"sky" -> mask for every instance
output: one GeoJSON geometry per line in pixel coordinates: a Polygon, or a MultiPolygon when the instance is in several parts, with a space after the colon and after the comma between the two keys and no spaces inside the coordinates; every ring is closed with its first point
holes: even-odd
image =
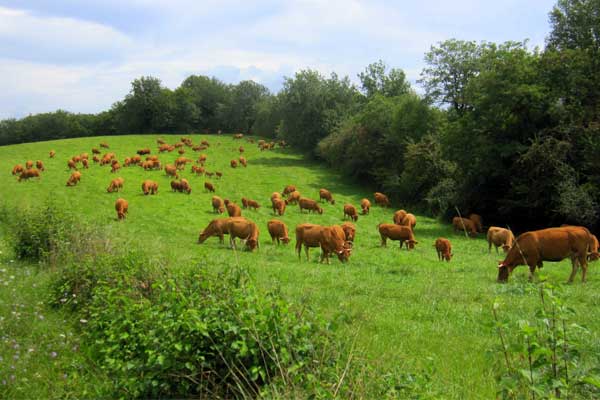
{"type": "Polygon", "coordinates": [[[80,113],[96,113],[108,109],[127,94],[134,79],[149,75],[159,78],[165,86],[174,89],[190,74],[212,75],[229,84],[250,79],[265,85],[273,92],[280,90],[285,77],[292,77],[296,71],[308,68],[315,69],[327,76],[333,72],[357,82],[357,75],[370,63],[381,59],[390,67],[403,69],[418,92],[417,80],[424,65],[424,54],[433,46],[448,39],[496,42],[529,40],[529,47],[542,46],[549,31],[548,14],[557,0],[453,0],[388,1],[382,0],[290,0],[286,1],[264,0],[247,1],[229,0],[33,0],[8,1],[0,0],[0,119],[13,118],[60,109],[80,113]]]}

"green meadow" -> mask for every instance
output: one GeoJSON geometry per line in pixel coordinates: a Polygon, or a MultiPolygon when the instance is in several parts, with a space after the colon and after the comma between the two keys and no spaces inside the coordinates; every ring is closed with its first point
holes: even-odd
{"type": "MultiPolygon", "coordinates": [[[[489,253],[485,234],[473,240],[453,231],[450,223],[418,214],[415,235],[418,242],[414,250],[399,249],[398,243],[391,241],[382,249],[377,224],[392,221],[392,215],[402,204],[387,209],[373,205],[369,215],[359,217],[353,253],[347,264],[332,257],[330,265],[319,263],[320,249],[311,249],[309,261],[294,252],[294,226],[306,222],[327,225],[343,223],[343,204],[358,205],[363,197],[373,200],[374,187],[357,184],[287,148],[264,151],[245,140],[234,140],[231,135],[187,135],[196,143],[205,138],[211,145],[206,151],[194,152],[187,146],[185,156],[196,160],[201,152],[207,155],[206,170],[223,172],[222,179],[211,178],[218,196],[240,203],[242,197],[256,200],[263,206],[257,210],[244,210],[242,215],[256,222],[260,230],[260,248],[254,252],[234,251],[214,237],[198,246],[198,233],[217,215],[212,211],[211,196],[202,186],[207,179],[191,173],[189,164],[181,175],[190,181],[192,194],[172,193],[165,171],[146,171],[134,165],[112,174],[109,167],[90,163],[77,186],[67,188],[67,159],[96,147],[105,140],[120,161],[135,154],[137,149],[148,147],[156,154],[156,139],[161,138],[172,144],[181,136],[157,135],[135,135],[127,136],[72,139],[0,147],[0,183],[2,187],[2,202],[11,208],[41,207],[49,201],[100,227],[109,230],[115,247],[139,247],[170,260],[173,267],[221,269],[237,265],[247,270],[258,287],[279,290],[288,301],[308,305],[332,325],[338,339],[352,343],[357,355],[351,368],[368,365],[380,374],[404,372],[427,376],[428,391],[435,398],[495,398],[498,389],[495,377],[503,365],[499,339],[493,324],[492,304],[499,303],[498,316],[509,323],[532,318],[540,298],[530,286],[527,267],[518,266],[507,284],[497,284],[497,264],[503,254],[489,253]],[[318,200],[318,189],[327,187],[336,199],[335,205],[322,203],[323,215],[300,213],[298,206],[288,205],[284,217],[274,216],[270,207],[270,195],[290,184],[294,184],[303,196],[318,200]],[[19,182],[11,173],[13,165],[42,159],[46,168],[40,179],[19,182]],[[292,241],[287,245],[272,245],[266,223],[274,217],[287,223],[292,241]],[[433,244],[437,237],[447,237],[453,244],[452,262],[439,262],[433,244]],[[113,203],[121,196],[130,203],[126,221],[117,221],[113,203]],[[140,184],[147,178],[159,182],[158,196],[143,196],[140,184]],[[239,157],[238,146],[244,146],[248,167],[230,168],[229,160],[239,157]],[[118,193],[107,193],[106,188],[114,177],[124,177],[124,189],[118,193]],[[48,151],[56,150],[56,158],[49,159],[48,151]]],[[[48,272],[14,262],[8,245],[3,242],[0,275],[0,330],[4,336],[0,344],[0,371],[14,364],[14,340],[49,346],[43,351],[52,352],[51,346],[71,340],[66,346],[76,346],[76,339],[63,339],[58,334],[73,335],[72,329],[62,326],[59,312],[45,308],[43,288],[48,272]],[[14,321],[14,305],[19,303],[30,313],[24,328],[14,321]],[[47,316],[44,320],[35,317],[33,309],[47,316]]],[[[596,358],[600,341],[600,278],[596,263],[590,265],[587,284],[581,284],[580,273],[573,284],[564,286],[563,300],[575,310],[573,322],[590,329],[582,344],[584,362],[597,363],[597,359],[586,360],[585,353],[596,358]]],[[[26,386],[31,394],[55,393],[77,397],[83,394],[70,379],[59,380],[51,366],[55,359],[46,355],[44,361],[22,360],[22,344],[19,365],[26,363],[26,383],[6,371],[1,373],[13,397],[22,397],[26,386]]],[[[565,283],[570,273],[570,261],[546,263],[543,272],[549,282],[565,283]]],[[[83,371],[75,378],[89,386],[103,377],[89,371],[83,371]]],[[[172,163],[180,155],[175,152],[159,154],[162,164],[172,163]]],[[[63,363],[77,362],[78,352],[59,353],[63,363]]]]}

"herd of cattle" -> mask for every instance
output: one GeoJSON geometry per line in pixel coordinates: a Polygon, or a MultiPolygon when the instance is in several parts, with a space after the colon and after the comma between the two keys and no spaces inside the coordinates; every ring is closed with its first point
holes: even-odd
{"type": "MultiPolygon", "coordinates": [[[[536,268],[543,268],[543,261],[559,261],[570,257],[572,264],[572,271],[568,282],[573,280],[580,265],[582,269],[582,281],[586,282],[587,262],[599,259],[598,240],[587,228],[579,226],[564,226],[523,233],[515,239],[513,233],[508,229],[492,226],[487,229],[488,253],[493,247],[503,249],[507,256],[498,266],[498,281],[506,281],[515,267],[519,265],[528,265],[531,280],[536,268]]],[[[205,166],[207,159],[206,154],[201,154],[196,161],[183,156],[186,146],[195,151],[204,151],[211,145],[205,140],[195,146],[190,138],[182,137],[180,141],[172,145],[157,139],[158,153],[171,152],[177,149],[180,155],[173,164],[163,165],[156,154],[152,156],[149,148],[139,149],[135,156],[125,158],[122,166],[113,152],[102,153],[97,147],[92,149],[92,161],[100,166],[110,165],[112,174],[124,167],[138,166],[145,170],[164,170],[167,177],[172,179],[170,183],[172,191],[190,194],[192,189],[188,180],[178,176],[190,163],[193,175],[220,178],[224,175],[221,171],[208,172],[205,166]]],[[[295,249],[300,259],[303,246],[308,260],[310,248],[320,247],[321,251],[320,261],[329,263],[329,257],[334,254],[344,263],[351,255],[356,234],[356,226],[350,221],[357,222],[359,215],[357,208],[351,204],[344,204],[342,218],[351,220],[340,225],[324,226],[315,224],[303,223],[296,226],[295,231],[296,242],[295,249]]],[[[242,216],[242,209],[257,209],[261,207],[257,200],[241,198],[242,207],[231,201],[215,195],[211,198],[212,210],[220,215],[226,211],[229,217],[213,219],[200,234],[198,240],[199,245],[214,235],[223,244],[226,233],[230,238],[230,245],[235,248],[235,238],[242,239],[250,252],[259,247],[259,229],[255,222],[242,216]]],[[[319,190],[319,201],[303,197],[294,185],[287,185],[281,193],[275,191],[271,196],[271,205],[274,215],[283,216],[288,205],[298,205],[300,211],[323,213],[322,201],[335,205],[335,200],[331,192],[323,188],[319,190]]],[[[406,243],[407,250],[413,249],[418,242],[415,238],[416,216],[403,210],[398,210],[393,215],[393,223],[382,223],[377,226],[381,239],[381,246],[386,246],[388,239],[399,242],[400,248],[406,243]]],[[[476,214],[471,214],[466,218],[459,216],[453,218],[452,222],[455,232],[463,232],[471,237],[483,232],[482,217],[476,214]]],[[[90,165],[88,152],[67,159],[67,167],[73,171],[66,182],[66,186],[77,186],[82,176],[80,169],[88,169],[90,165]]],[[[40,177],[45,168],[41,159],[35,162],[28,160],[24,165],[16,164],[11,172],[20,181],[40,177]]],[[[273,243],[289,244],[288,228],[282,220],[272,219],[266,224],[273,243]]],[[[451,242],[446,238],[440,237],[434,242],[439,261],[450,261],[453,255],[451,242]]],[[[125,220],[129,206],[127,200],[120,198],[114,202],[118,220],[125,220]]],[[[144,195],[158,195],[158,182],[144,179],[141,186],[144,195]]],[[[241,146],[236,150],[241,154],[230,161],[230,168],[247,167],[248,162],[243,155],[245,147],[241,146]]],[[[124,179],[119,177],[111,180],[106,192],[118,192],[123,189],[124,179]]],[[[382,207],[390,207],[391,203],[385,194],[377,192],[373,194],[375,204],[382,207]]],[[[360,201],[361,215],[368,215],[371,207],[370,199],[365,198],[360,201]]],[[[258,140],[260,151],[274,149],[277,143],[258,140]]],[[[207,192],[216,192],[215,184],[207,181],[203,185],[207,192]]],[[[242,134],[235,134],[234,140],[244,139],[242,134]]],[[[110,149],[106,142],[100,144],[101,148],[110,149]]],[[[49,157],[54,158],[57,152],[50,150],[49,157]]],[[[279,146],[285,146],[285,142],[278,142],[279,146]]],[[[255,143],[250,137],[248,143],[255,143]]]]}

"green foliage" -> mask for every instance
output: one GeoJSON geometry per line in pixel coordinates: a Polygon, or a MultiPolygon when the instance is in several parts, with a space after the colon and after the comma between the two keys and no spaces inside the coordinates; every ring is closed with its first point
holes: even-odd
{"type": "Polygon", "coordinates": [[[573,308],[567,306],[562,298],[560,287],[542,282],[537,289],[540,301],[533,320],[521,320],[516,324],[501,323],[497,313],[498,303],[494,304],[493,311],[496,322],[496,329],[501,345],[500,351],[504,356],[505,369],[497,375],[499,386],[498,395],[502,398],[562,398],[596,398],[600,393],[600,378],[598,365],[590,367],[584,360],[597,358],[598,354],[585,356],[581,351],[581,337],[591,334],[588,330],[578,324],[571,322],[575,314],[573,308]]]}
{"type": "Polygon", "coordinates": [[[365,71],[358,74],[363,91],[368,98],[378,94],[388,97],[400,96],[411,92],[410,84],[407,82],[405,73],[400,69],[393,68],[386,74],[387,66],[381,59],[379,61],[371,64],[366,67],[365,71]]]}

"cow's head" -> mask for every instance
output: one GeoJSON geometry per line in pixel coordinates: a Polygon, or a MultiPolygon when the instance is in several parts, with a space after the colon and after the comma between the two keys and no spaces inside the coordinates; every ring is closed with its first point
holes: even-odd
{"type": "Polygon", "coordinates": [[[352,242],[345,242],[343,247],[342,248],[342,249],[336,251],[338,257],[341,262],[347,262],[352,252],[352,242]]]}
{"type": "Polygon", "coordinates": [[[600,259],[600,253],[598,252],[590,252],[587,257],[588,261],[595,261],[599,259],[600,259]]]}
{"type": "Polygon", "coordinates": [[[454,255],[450,253],[446,253],[448,254],[444,255],[444,258],[447,259],[445,260],[449,262],[453,256],[454,255]]]}
{"type": "Polygon", "coordinates": [[[249,239],[246,241],[246,245],[250,251],[252,251],[257,248],[258,243],[259,242],[255,239],[249,239]]]}
{"type": "Polygon", "coordinates": [[[288,244],[290,242],[290,238],[288,237],[283,237],[279,239],[281,240],[279,241],[281,241],[285,244],[288,244]]]}
{"type": "Polygon", "coordinates": [[[506,254],[509,250],[510,250],[511,246],[505,244],[501,246],[503,247],[502,248],[506,254]]]}
{"type": "Polygon", "coordinates": [[[352,218],[355,223],[358,219],[358,215],[356,214],[355,213],[352,217],[352,218]]]}
{"type": "Polygon", "coordinates": [[[415,245],[419,242],[411,239],[407,241],[407,246],[409,250],[412,249],[414,249],[415,245]]]}
{"type": "Polygon", "coordinates": [[[333,199],[331,199],[331,204],[334,205],[335,205],[335,200],[333,199]]]}
{"type": "Polygon", "coordinates": [[[321,207],[317,206],[317,211],[319,214],[323,214],[323,209],[321,207]]]}
{"type": "Polygon", "coordinates": [[[501,283],[505,283],[507,282],[510,275],[515,267],[508,264],[503,261],[500,261],[498,265],[498,274],[497,281],[501,283]]]}

